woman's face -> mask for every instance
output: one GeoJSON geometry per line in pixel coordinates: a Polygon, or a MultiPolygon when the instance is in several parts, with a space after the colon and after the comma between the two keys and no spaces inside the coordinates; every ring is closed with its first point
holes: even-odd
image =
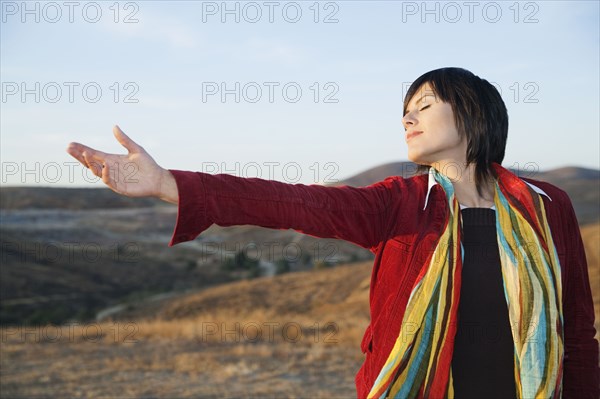
{"type": "Polygon", "coordinates": [[[425,83],[409,101],[403,120],[403,124],[406,131],[406,140],[408,148],[408,157],[410,161],[424,165],[432,165],[439,162],[443,163],[454,162],[464,166],[466,160],[467,140],[460,137],[455,122],[451,105],[440,100],[435,94],[429,83],[425,83]]]}

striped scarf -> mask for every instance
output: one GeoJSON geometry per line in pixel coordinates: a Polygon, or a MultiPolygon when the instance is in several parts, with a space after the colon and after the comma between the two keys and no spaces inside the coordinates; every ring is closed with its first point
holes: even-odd
{"type": "MultiPolygon", "coordinates": [[[[560,398],[562,393],[563,335],[562,292],[559,261],[547,221],[544,206],[540,195],[512,173],[494,162],[493,167],[497,174],[494,197],[497,235],[505,296],[508,308],[514,343],[514,361],[517,398],[560,398]]],[[[403,318],[399,335],[367,398],[454,398],[451,365],[460,293],[463,256],[460,209],[450,180],[433,168],[429,168],[436,181],[441,184],[449,204],[449,216],[435,250],[425,263],[412,289],[403,318]]]]}

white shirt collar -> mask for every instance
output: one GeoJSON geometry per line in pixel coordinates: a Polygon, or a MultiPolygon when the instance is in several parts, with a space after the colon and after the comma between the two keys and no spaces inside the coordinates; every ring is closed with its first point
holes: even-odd
{"type": "MultiPolygon", "coordinates": [[[[432,187],[438,184],[433,175],[432,170],[430,167],[428,175],[428,187],[427,194],[425,200],[425,204],[423,210],[425,210],[428,204],[428,198],[432,187]]],[[[523,181],[527,184],[535,191],[540,194],[544,195],[549,198],[552,202],[552,200],[547,193],[546,193],[540,188],[524,180],[523,181]]],[[[461,204],[461,209],[466,207],[461,204]]],[[[492,207],[493,210],[496,207],[492,207]]]]}

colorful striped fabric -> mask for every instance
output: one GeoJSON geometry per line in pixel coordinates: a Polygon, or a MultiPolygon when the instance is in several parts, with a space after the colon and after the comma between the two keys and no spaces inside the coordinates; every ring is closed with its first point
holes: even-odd
{"type": "MultiPolygon", "coordinates": [[[[563,339],[562,291],[559,261],[546,218],[544,206],[540,196],[523,181],[497,163],[492,163],[498,175],[495,186],[496,223],[505,297],[507,302],[514,344],[516,395],[520,398],[560,398],[562,390],[563,339]]],[[[460,295],[463,250],[461,240],[461,214],[451,181],[435,169],[429,169],[444,190],[451,210],[435,250],[418,276],[409,298],[398,337],[368,396],[370,398],[454,398],[451,364],[457,322],[457,312],[460,295]]]]}

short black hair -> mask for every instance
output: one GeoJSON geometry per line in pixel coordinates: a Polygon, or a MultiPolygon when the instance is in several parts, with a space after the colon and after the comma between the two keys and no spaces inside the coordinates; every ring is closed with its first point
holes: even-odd
{"type": "MultiPolygon", "coordinates": [[[[467,149],[466,160],[467,164],[475,163],[475,181],[479,195],[482,195],[480,185],[492,177],[497,178],[496,174],[491,165],[492,161],[500,164],[504,158],[508,129],[508,113],[504,102],[495,86],[465,69],[456,67],[446,67],[427,72],[415,80],[410,86],[404,99],[403,116],[406,112],[409,101],[425,83],[429,83],[432,88],[436,98],[451,105],[457,129],[460,136],[467,138],[467,149]]],[[[426,165],[418,165],[417,173],[426,171],[430,168],[426,165]]]]}

